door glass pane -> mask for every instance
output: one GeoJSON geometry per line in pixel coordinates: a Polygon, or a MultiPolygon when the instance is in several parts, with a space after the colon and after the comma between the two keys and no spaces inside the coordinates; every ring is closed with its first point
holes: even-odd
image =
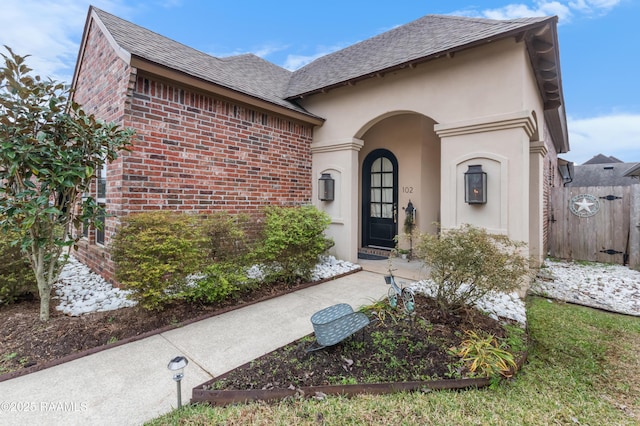
{"type": "MultiPolygon", "coordinates": [[[[382,199],[381,201],[385,203],[392,203],[393,201],[393,189],[391,188],[385,188],[381,190],[382,194],[382,199]]],[[[376,200],[379,201],[381,200],[376,200]]]]}
{"type": "Polygon", "coordinates": [[[393,219],[394,172],[391,160],[385,157],[379,157],[372,162],[370,172],[370,216],[374,218],[393,219]]]}
{"type": "Polygon", "coordinates": [[[381,171],[381,158],[377,158],[373,163],[371,167],[371,171],[372,173],[381,171]]]}
{"type": "Polygon", "coordinates": [[[389,188],[393,187],[393,174],[391,173],[385,173],[381,175],[382,177],[382,186],[385,187],[389,188]]]}
{"type": "Polygon", "coordinates": [[[381,217],[381,205],[378,203],[371,203],[371,217],[375,217],[376,218],[381,217]]]}
{"type": "Polygon", "coordinates": [[[393,217],[393,213],[392,204],[382,204],[382,217],[385,218],[391,218],[393,217]]]}

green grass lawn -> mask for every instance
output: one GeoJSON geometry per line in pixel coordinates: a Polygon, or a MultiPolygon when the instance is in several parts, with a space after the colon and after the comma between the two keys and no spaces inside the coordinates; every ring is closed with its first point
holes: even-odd
{"type": "Polygon", "coordinates": [[[328,397],[322,400],[289,400],[273,404],[255,403],[225,407],[187,406],[152,421],[148,425],[401,425],[640,425],[640,318],[612,314],[588,308],[547,301],[543,298],[533,297],[528,300],[527,307],[529,332],[532,339],[528,362],[516,378],[493,388],[461,391],[434,391],[427,393],[406,393],[382,396],[361,396],[352,398],[328,397]]]}

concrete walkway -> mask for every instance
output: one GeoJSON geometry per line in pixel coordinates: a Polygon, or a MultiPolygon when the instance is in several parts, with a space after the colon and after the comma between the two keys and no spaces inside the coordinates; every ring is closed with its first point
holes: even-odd
{"type": "MultiPolygon", "coordinates": [[[[312,332],[310,318],[313,313],[325,307],[338,303],[349,303],[356,309],[386,296],[388,289],[382,276],[388,268],[387,261],[368,261],[362,260],[363,271],[273,299],[233,311],[138,341],[107,350],[47,369],[0,383],[0,425],[137,425],[170,411],[177,405],[176,385],[166,364],[177,355],[186,356],[189,361],[182,384],[182,402],[188,404],[192,388],[219,375],[312,332]]],[[[396,276],[412,281],[424,277],[417,263],[395,260],[393,266],[396,276]]]]}

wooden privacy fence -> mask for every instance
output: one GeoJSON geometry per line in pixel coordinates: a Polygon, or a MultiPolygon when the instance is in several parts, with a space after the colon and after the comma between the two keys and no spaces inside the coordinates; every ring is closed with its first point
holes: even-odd
{"type": "Polygon", "coordinates": [[[550,195],[549,216],[550,220],[549,233],[549,254],[556,258],[623,264],[635,268],[640,267],[640,183],[628,186],[588,187],[572,187],[554,188],[550,195]]]}

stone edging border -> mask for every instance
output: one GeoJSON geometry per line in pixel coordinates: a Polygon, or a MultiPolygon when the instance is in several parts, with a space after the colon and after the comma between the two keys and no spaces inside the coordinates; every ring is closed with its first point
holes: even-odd
{"type": "MultiPolygon", "coordinates": [[[[192,389],[191,404],[204,403],[214,406],[221,406],[258,401],[270,402],[292,397],[309,398],[330,395],[353,396],[363,394],[380,395],[401,392],[437,390],[458,390],[472,388],[481,388],[489,386],[493,380],[488,378],[446,379],[430,381],[420,381],[362,384],[340,385],[330,385],[303,387],[292,389],[277,389],[263,390],[259,389],[249,390],[208,390],[204,388],[226,377],[230,372],[224,374],[199,385],[192,389]]],[[[517,360],[517,367],[513,373],[514,375],[521,370],[526,361],[528,353],[524,352],[517,360]]],[[[247,367],[250,362],[236,368],[238,369],[247,367]]]]}
{"type": "Polygon", "coordinates": [[[288,294],[296,291],[301,290],[353,274],[362,271],[362,266],[347,272],[320,280],[303,284],[295,287],[292,292],[282,292],[268,296],[238,305],[230,306],[174,325],[170,325],[135,336],[129,337],[113,343],[95,347],[87,350],[71,354],[55,360],[19,370],[14,371],[0,375],[0,382],[9,380],[49,368],[106,350],[130,343],[188,325],[219,315],[288,294]]]}

